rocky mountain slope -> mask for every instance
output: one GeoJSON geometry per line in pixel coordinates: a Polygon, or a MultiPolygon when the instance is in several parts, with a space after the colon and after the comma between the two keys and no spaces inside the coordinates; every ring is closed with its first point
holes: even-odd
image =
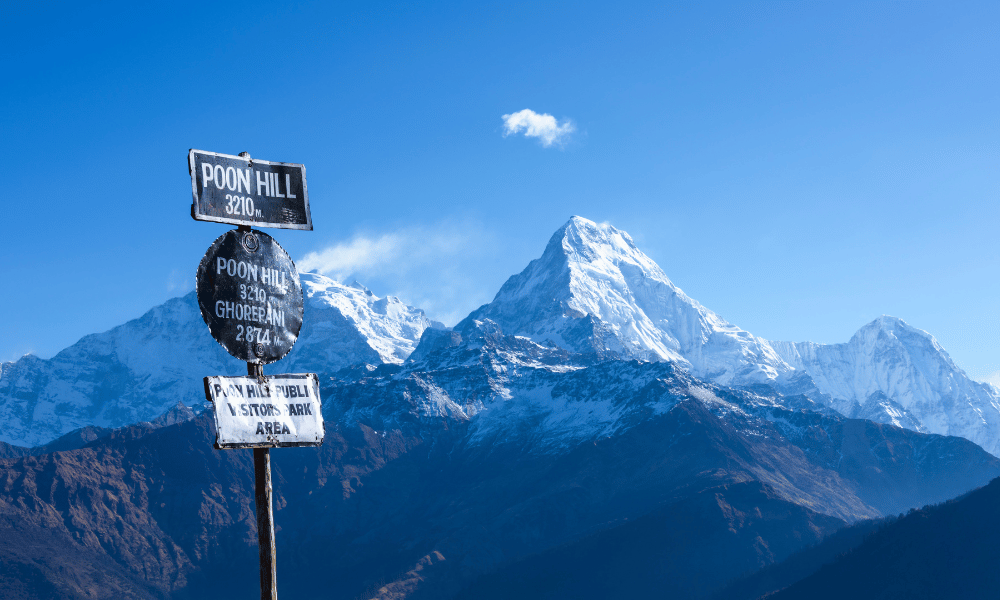
{"type": "MultiPolygon", "coordinates": [[[[955,495],[1000,474],[1000,461],[967,441],[809,411],[810,401],[710,385],[668,362],[593,361],[500,333],[494,326],[489,337],[466,333],[461,342],[425,354],[421,370],[414,363],[343,370],[323,383],[328,429],[323,447],[283,449],[272,452],[280,586],[284,596],[337,598],[448,598],[486,575],[569,545],[580,559],[580,581],[606,546],[589,542],[649,531],[680,535],[670,515],[683,507],[685,530],[706,532],[692,552],[734,559],[712,562],[722,582],[749,567],[768,564],[848,521],[895,512],[955,495]],[[479,399],[478,413],[454,400],[460,390],[479,399]]],[[[215,451],[211,412],[166,427],[134,426],[117,430],[72,450],[0,460],[0,525],[10,543],[0,550],[0,593],[9,598],[203,598],[254,594],[257,582],[250,451],[215,451]]],[[[705,571],[678,567],[665,592],[693,598],[708,590],[705,571]]],[[[665,547],[652,553],[652,564],[673,556],[665,547]]]]}
{"type": "MultiPolygon", "coordinates": [[[[8,416],[7,426],[0,433],[0,441],[22,446],[38,446],[76,429],[87,426],[114,427],[153,419],[179,401],[191,406],[205,402],[201,378],[213,374],[245,374],[245,364],[231,357],[212,339],[200,315],[195,292],[170,300],[140,317],[103,333],[86,336],[48,361],[29,355],[17,361],[0,364],[0,406],[8,416]]],[[[428,319],[420,310],[405,305],[395,298],[379,298],[361,286],[347,287],[317,274],[302,274],[305,303],[305,323],[299,339],[289,356],[272,368],[329,373],[356,362],[399,363],[410,353],[425,328],[440,325],[428,319]]]]}
{"type": "Polygon", "coordinates": [[[770,448],[747,468],[747,478],[764,482],[786,498],[849,521],[943,500],[987,481],[974,474],[989,471],[998,460],[962,438],[920,434],[890,425],[846,418],[802,396],[782,396],[767,385],[751,389],[730,388],[701,381],[675,363],[593,359],[593,354],[573,354],[503,333],[492,321],[465,321],[461,330],[426,332],[413,358],[402,366],[386,365],[345,370],[321,383],[326,419],[346,425],[362,424],[377,431],[394,430],[417,432],[423,427],[464,428],[463,446],[474,455],[506,447],[534,456],[558,456],[578,446],[615,438],[694,402],[731,428],[737,437],[751,439],[755,448],[770,448]],[[794,481],[808,481],[804,488],[794,481]]]}

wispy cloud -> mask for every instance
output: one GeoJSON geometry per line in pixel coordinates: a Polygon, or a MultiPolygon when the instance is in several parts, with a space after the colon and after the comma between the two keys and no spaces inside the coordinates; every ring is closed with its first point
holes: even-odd
{"type": "Polygon", "coordinates": [[[348,240],[308,253],[295,262],[300,271],[313,271],[348,284],[357,279],[379,296],[393,295],[414,306],[424,309],[428,316],[452,325],[465,316],[474,308],[489,300],[495,290],[484,289],[475,274],[483,269],[482,263],[493,260],[494,252],[493,236],[478,225],[465,223],[441,225],[432,228],[414,227],[381,233],[358,234],[348,240]]]}
{"type": "Polygon", "coordinates": [[[432,263],[457,255],[473,242],[472,236],[461,232],[430,232],[417,228],[413,228],[375,236],[357,235],[348,241],[339,243],[325,249],[308,253],[297,265],[301,271],[313,271],[338,279],[362,272],[394,272],[432,263]]]}
{"type": "Polygon", "coordinates": [[[301,271],[313,271],[337,279],[341,279],[359,271],[375,268],[384,268],[404,254],[403,250],[413,242],[409,237],[396,233],[375,237],[357,236],[352,239],[321,250],[308,253],[297,265],[301,271]]]}
{"type": "Polygon", "coordinates": [[[166,288],[168,293],[187,293],[191,288],[191,280],[187,277],[178,269],[174,267],[168,277],[166,288]]]}
{"type": "Polygon", "coordinates": [[[571,121],[565,120],[560,124],[555,117],[549,114],[540,114],[528,109],[524,109],[515,113],[503,115],[504,125],[504,136],[517,134],[523,131],[525,136],[538,138],[543,147],[549,147],[553,145],[562,146],[568,139],[571,134],[575,131],[575,127],[571,121]]]}

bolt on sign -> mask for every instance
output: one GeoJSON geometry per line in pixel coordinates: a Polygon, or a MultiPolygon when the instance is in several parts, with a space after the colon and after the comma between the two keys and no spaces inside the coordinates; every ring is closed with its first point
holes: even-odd
{"type": "Polygon", "coordinates": [[[213,404],[217,429],[216,449],[253,448],[262,600],[277,600],[270,448],[322,445],[324,432],[317,374],[311,373],[264,376],[262,366],[280,360],[292,349],[303,324],[303,301],[301,283],[293,261],[275,240],[252,226],[312,230],[304,165],[255,160],[246,153],[234,156],[191,149],[187,155],[193,195],[191,214],[195,220],[235,224],[239,227],[217,238],[200,261],[197,276],[197,294],[201,313],[213,338],[234,357],[247,362],[247,376],[210,376],[204,378],[206,397],[213,404]]]}
{"type": "Polygon", "coordinates": [[[245,156],[234,156],[191,149],[188,158],[193,193],[192,216],[196,220],[263,227],[312,230],[304,165],[258,160],[245,156]]]}
{"type": "Polygon", "coordinates": [[[269,364],[282,358],[291,350],[301,329],[303,314],[303,298],[300,280],[294,264],[286,252],[267,234],[254,230],[232,230],[217,238],[204,256],[197,270],[197,294],[202,315],[213,337],[234,357],[249,362],[269,364]]]}

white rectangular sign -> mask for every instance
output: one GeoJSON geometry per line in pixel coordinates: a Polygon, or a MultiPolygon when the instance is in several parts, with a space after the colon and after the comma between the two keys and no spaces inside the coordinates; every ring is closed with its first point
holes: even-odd
{"type": "Polygon", "coordinates": [[[325,431],[322,417],[317,374],[311,373],[268,376],[262,384],[254,377],[233,377],[213,376],[204,378],[207,399],[214,404],[217,433],[216,448],[229,448],[317,446],[322,444],[325,431]]]}

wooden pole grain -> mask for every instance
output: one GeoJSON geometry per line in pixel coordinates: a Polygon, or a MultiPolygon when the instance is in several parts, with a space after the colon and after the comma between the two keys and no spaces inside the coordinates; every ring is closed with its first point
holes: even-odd
{"type": "MultiPolygon", "coordinates": [[[[273,515],[272,487],[270,463],[270,448],[253,448],[255,487],[255,498],[259,548],[261,600],[277,600],[276,581],[276,554],[273,515]]],[[[252,377],[263,377],[261,364],[248,362],[248,375],[252,377]]]]}

